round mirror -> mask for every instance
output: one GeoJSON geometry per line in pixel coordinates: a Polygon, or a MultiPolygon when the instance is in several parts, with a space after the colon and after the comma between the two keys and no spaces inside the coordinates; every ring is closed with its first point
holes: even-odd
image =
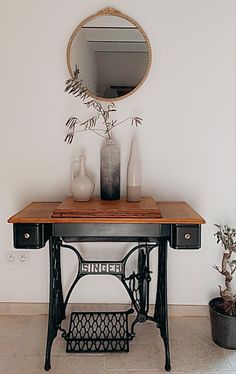
{"type": "Polygon", "coordinates": [[[73,33],[69,41],[67,49],[67,64],[71,77],[77,67],[79,71],[79,78],[83,80],[88,89],[90,95],[100,100],[109,101],[115,101],[125,97],[136,91],[144,81],[149,71],[151,63],[151,47],[147,36],[141,27],[131,18],[111,8],[107,8],[86,19],[79,25],[73,33]]]}

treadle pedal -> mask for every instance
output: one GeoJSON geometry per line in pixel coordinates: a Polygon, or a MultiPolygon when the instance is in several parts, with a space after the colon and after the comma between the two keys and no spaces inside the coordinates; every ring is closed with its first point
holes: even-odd
{"type": "Polygon", "coordinates": [[[66,352],[70,353],[103,352],[129,351],[129,344],[128,319],[128,315],[132,313],[132,309],[124,312],[72,312],[71,314],[70,327],[67,336],[67,343],[66,352]]]}

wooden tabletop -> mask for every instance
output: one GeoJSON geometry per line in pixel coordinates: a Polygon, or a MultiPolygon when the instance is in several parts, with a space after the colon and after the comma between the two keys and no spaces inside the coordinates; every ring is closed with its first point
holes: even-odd
{"type": "MultiPolygon", "coordinates": [[[[87,218],[85,217],[53,217],[54,212],[59,208],[60,202],[34,202],[29,205],[8,219],[8,223],[165,223],[169,224],[173,223],[186,224],[204,224],[205,220],[197,213],[185,202],[157,202],[157,205],[161,213],[161,218],[152,218],[154,216],[137,218],[137,216],[121,217],[101,217],[91,216],[87,218]]],[[[131,207],[133,203],[129,203],[131,207]]],[[[116,203],[119,204],[119,199],[116,203]]]]}

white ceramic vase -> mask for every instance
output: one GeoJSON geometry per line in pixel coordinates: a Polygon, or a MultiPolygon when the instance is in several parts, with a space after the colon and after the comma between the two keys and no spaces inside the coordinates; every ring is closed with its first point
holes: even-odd
{"type": "Polygon", "coordinates": [[[72,162],[72,181],[70,187],[71,192],[73,197],[75,201],[88,201],[91,199],[94,189],[95,185],[92,179],[86,174],[85,163],[85,157],[80,155],[79,159],[81,160],[76,160],[72,162]],[[78,164],[80,164],[79,173],[76,177],[76,172],[78,169],[78,164]]]}
{"type": "Polygon", "coordinates": [[[127,200],[131,202],[134,201],[140,201],[141,199],[141,182],[140,163],[138,147],[136,140],[133,139],[131,142],[131,146],[130,155],[127,172],[127,200]]]}

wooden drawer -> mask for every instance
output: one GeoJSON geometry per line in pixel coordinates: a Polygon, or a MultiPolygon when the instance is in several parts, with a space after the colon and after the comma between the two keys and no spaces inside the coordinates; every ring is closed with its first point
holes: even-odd
{"type": "Polygon", "coordinates": [[[14,247],[17,248],[21,248],[36,249],[44,247],[46,243],[50,236],[51,230],[51,224],[24,224],[18,223],[20,224],[14,224],[14,247]]]}
{"type": "Polygon", "coordinates": [[[171,231],[171,235],[170,246],[175,249],[199,249],[201,246],[201,225],[191,225],[175,224],[177,225],[172,225],[171,231]]]}

